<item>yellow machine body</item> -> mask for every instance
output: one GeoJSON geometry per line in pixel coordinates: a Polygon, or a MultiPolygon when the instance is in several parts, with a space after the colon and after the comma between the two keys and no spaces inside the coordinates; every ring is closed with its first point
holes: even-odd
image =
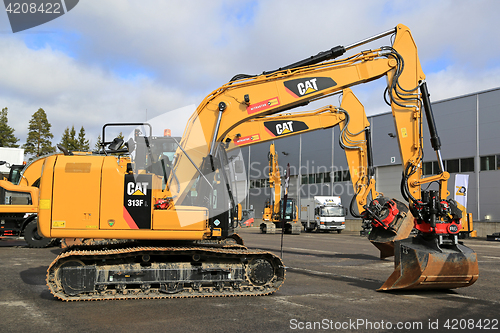
{"type": "Polygon", "coordinates": [[[40,231],[45,237],[60,238],[95,238],[201,240],[211,233],[207,223],[207,210],[203,208],[183,206],[172,210],[155,210],[151,204],[146,214],[142,212],[139,220],[128,213],[126,207],[138,206],[149,197],[150,203],[165,196],[161,189],[161,180],[154,175],[145,181],[125,183],[126,165],[131,161],[127,158],[118,159],[114,156],[67,156],[59,155],[47,158],[44,168],[44,175],[56,174],[58,177],[42,177],[39,220],[51,220],[50,224],[41,223],[40,231]],[[68,189],[68,184],[74,184],[78,189],[78,197],[73,196],[68,189]],[[127,192],[132,194],[125,197],[127,192]],[[153,184],[146,184],[149,180],[153,184]],[[152,188],[152,193],[147,192],[152,188]]]}

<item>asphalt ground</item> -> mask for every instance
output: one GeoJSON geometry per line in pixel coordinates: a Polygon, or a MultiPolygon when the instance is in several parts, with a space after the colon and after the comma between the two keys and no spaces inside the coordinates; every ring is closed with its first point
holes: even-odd
{"type": "MultiPolygon", "coordinates": [[[[46,269],[59,252],[59,248],[31,249],[21,240],[0,240],[0,332],[266,332],[329,331],[344,332],[500,332],[500,293],[498,288],[500,272],[500,243],[476,239],[464,240],[465,245],[475,250],[478,256],[480,276],[477,282],[468,288],[440,291],[376,292],[394,270],[393,259],[379,260],[378,250],[366,239],[355,233],[342,233],[313,233],[284,236],[283,259],[287,268],[286,280],[278,292],[269,296],[253,297],[200,298],[180,299],[81,302],[64,302],[52,297],[45,284],[46,269]]],[[[281,234],[262,235],[257,228],[238,229],[248,247],[268,250],[280,256],[281,234]]]]}

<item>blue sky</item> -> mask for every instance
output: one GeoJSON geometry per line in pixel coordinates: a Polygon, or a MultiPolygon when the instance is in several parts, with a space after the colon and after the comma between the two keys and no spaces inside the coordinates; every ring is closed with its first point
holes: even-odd
{"type": "MultiPolygon", "coordinates": [[[[141,121],[155,117],[169,111],[197,104],[209,93],[226,82],[236,73],[255,74],[289,64],[340,44],[346,45],[392,28],[400,22],[410,27],[419,49],[419,54],[433,100],[444,99],[500,86],[500,41],[495,32],[500,26],[497,16],[500,8],[500,2],[493,0],[478,0],[473,3],[461,0],[411,1],[395,0],[309,1],[287,0],[247,1],[213,0],[208,1],[118,0],[96,1],[84,0],[68,13],[43,25],[13,35],[5,12],[0,11],[0,105],[9,108],[9,121],[21,143],[25,142],[29,118],[40,107],[44,108],[52,125],[54,144],[59,142],[65,127],[84,127],[93,143],[104,123],[120,121],[141,121]]],[[[383,84],[357,86],[353,89],[365,106],[368,114],[389,111],[382,100],[383,84]]],[[[169,126],[175,135],[181,135],[188,117],[184,108],[181,114],[172,113],[169,126]]],[[[337,98],[316,106],[339,103],[337,98]]]]}

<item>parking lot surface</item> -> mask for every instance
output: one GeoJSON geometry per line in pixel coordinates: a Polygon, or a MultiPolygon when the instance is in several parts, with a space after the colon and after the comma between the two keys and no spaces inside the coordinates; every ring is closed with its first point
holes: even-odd
{"type": "MultiPolygon", "coordinates": [[[[70,331],[87,332],[287,332],[310,331],[363,332],[415,332],[500,331],[500,304],[498,284],[500,273],[500,242],[488,242],[483,239],[468,239],[463,242],[478,253],[480,276],[472,287],[453,290],[437,291],[376,292],[394,270],[393,257],[380,261],[378,251],[367,239],[355,233],[304,233],[300,235],[285,235],[283,239],[283,260],[287,268],[286,279],[279,291],[272,295],[261,297],[241,297],[82,302],[62,302],[51,295],[45,284],[46,269],[59,252],[59,248],[35,249],[27,248],[23,240],[0,240],[0,311],[2,320],[0,332],[66,332],[70,331]]],[[[248,247],[268,250],[281,256],[281,234],[260,234],[258,228],[237,229],[248,247]]]]}

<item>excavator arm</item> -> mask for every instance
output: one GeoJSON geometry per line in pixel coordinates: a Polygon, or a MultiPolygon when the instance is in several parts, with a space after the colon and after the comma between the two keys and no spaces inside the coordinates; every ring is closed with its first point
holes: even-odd
{"type": "MultiPolygon", "coordinates": [[[[369,82],[384,76],[388,77],[389,85],[388,90],[391,100],[397,128],[404,131],[400,139],[402,147],[412,147],[402,151],[403,159],[408,162],[412,157],[417,161],[421,149],[420,142],[414,144],[415,140],[420,134],[419,109],[420,103],[417,90],[419,83],[425,79],[418,60],[416,47],[407,26],[399,25],[394,29],[379,36],[384,36],[396,33],[393,46],[362,52],[342,60],[322,62],[312,61],[301,62],[299,67],[292,65],[288,68],[270,72],[257,76],[237,76],[235,80],[228,83],[213,92],[204,99],[190,119],[184,133],[181,145],[185,150],[192,153],[191,158],[197,165],[202,166],[204,158],[215,155],[216,144],[222,142],[233,128],[252,119],[282,112],[337,93],[348,87],[369,82]],[[402,91],[400,87],[409,91],[410,93],[402,91]]],[[[180,193],[185,193],[196,173],[190,162],[183,154],[180,154],[175,167],[189,172],[183,172],[180,193]]],[[[418,190],[413,185],[414,180],[419,178],[419,174],[414,172],[409,179],[412,194],[419,196],[418,190]]],[[[328,60],[332,57],[321,57],[321,61],[328,60]]],[[[338,47],[338,49],[350,49],[351,47],[338,47]]],[[[338,52],[329,55],[335,56],[338,52]]]]}
{"type": "Polygon", "coordinates": [[[339,109],[331,105],[327,105],[316,110],[304,112],[290,113],[280,114],[276,116],[268,116],[259,118],[255,118],[239,125],[228,133],[226,137],[223,141],[228,143],[228,150],[245,147],[251,145],[279,139],[286,137],[317,130],[330,128],[338,125],[345,119],[345,115],[337,110],[339,109]]]}

